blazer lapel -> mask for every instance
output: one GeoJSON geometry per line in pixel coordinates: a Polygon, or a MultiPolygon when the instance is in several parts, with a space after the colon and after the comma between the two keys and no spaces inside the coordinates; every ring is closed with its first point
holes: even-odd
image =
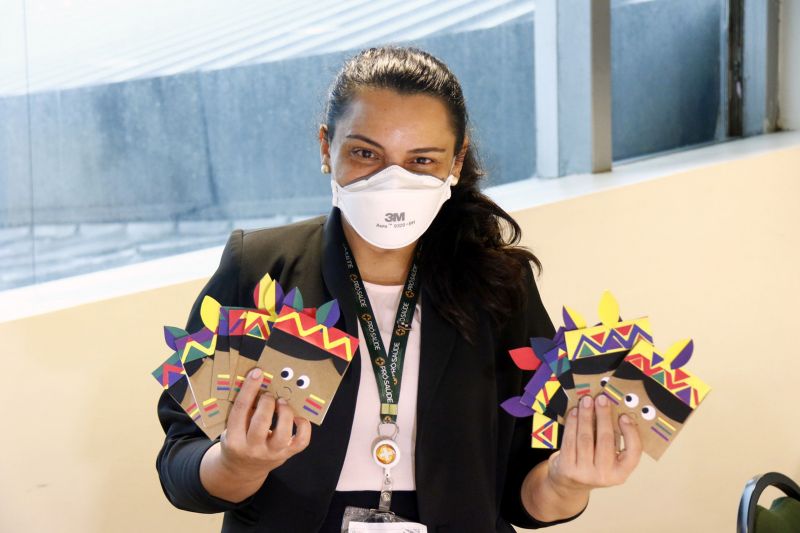
{"type": "Polygon", "coordinates": [[[436,521],[443,495],[435,493],[436,484],[429,477],[431,471],[425,465],[438,462],[442,451],[436,447],[437,440],[430,437],[437,430],[426,422],[442,377],[445,373],[455,345],[456,337],[456,330],[440,316],[433,307],[429,293],[423,287],[421,296],[422,320],[417,405],[417,423],[415,446],[415,476],[418,507],[421,520],[432,523],[436,521]]]}
{"type": "MultiPolygon", "coordinates": [[[[337,484],[349,442],[359,385],[361,367],[359,351],[357,350],[335,394],[323,424],[313,429],[310,447],[304,452],[308,457],[306,461],[296,463],[300,479],[304,479],[315,487],[309,491],[312,499],[317,501],[320,511],[327,508],[337,484]]],[[[339,217],[338,209],[334,208],[324,225],[322,240],[322,276],[326,291],[339,302],[341,315],[338,327],[342,328],[353,336],[358,338],[357,322],[354,303],[347,284],[347,277],[341,245],[343,237],[339,217]]],[[[315,518],[321,521],[324,515],[315,518]]]]}
{"type": "Polygon", "coordinates": [[[345,239],[341,224],[341,214],[339,209],[334,207],[327,219],[323,231],[323,256],[322,272],[325,285],[332,297],[337,299],[345,322],[346,331],[351,335],[358,337],[358,324],[356,316],[357,311],[353,300],[352,289],[348,283],[348,276],[344,262],[343,243],[345,239]]]}
{"type": "MultiPolygon", "coordinates": [[[[445,371],[453,350],[456,338],[456,331],[450,324],[443,319],[433,306],[429,292],[422,286],[421,303],[422,314],[421,331],[421,339],[417,404],[417,423],[418,429],[425,421],[425,417],[430,407],[440,380],[445,371]]],[[[419,441],[415,444],[419,446],[419,441]]]]}

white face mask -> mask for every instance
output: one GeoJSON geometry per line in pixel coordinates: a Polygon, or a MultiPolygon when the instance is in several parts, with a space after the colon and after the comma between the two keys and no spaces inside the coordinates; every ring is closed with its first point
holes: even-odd
{"type": "Polygon", "coordinates": [[[416,241],[428,228],[451,193],[450,186],[457,179],[451,174],[444,181],[435,176],[415,174],[398,165],[392,165],[365,179],[361,179],[342,188],[332,177],[333,206],[338,207],[356,232],[367,242],[382,249],[395,249],[404,247],[416,241]]]}

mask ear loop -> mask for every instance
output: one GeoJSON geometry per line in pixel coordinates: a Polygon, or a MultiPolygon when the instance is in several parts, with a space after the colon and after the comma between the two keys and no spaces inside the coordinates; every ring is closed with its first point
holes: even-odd
{"type": "Polygon", "coordinates": [[[338,191],[339,185],[331,175],[332,202],[333,207],[339,207],[339,196],[338,191]]]}
{"type": "Polygon", "coordinates": [[[453,168],[455,165],[456,160],[456,156],[453,156],[453,161],[450,168],[448,177],[451,178],[451,186],[456,186],[460,178],[453,175],[452,172],[453,168]]]}

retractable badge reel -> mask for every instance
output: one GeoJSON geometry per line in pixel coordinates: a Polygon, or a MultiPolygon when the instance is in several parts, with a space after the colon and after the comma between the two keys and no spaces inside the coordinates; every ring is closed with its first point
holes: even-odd
{"type": "Polygon", "coordinates": [[[400,448],[395,440],[399,431],[397,424],[393,422],[378,424],[378,436],[373,443],[372,450],[372,456],[377,465],[384,470],[383,482],[378,509],[366,509],[351,507],[346,507],[342,528],[342,533],[385,533],[389,532],[402,533],[428,533],[425,525],[414,522],[410,522],[398,516],[390,510],[391,502],[392,484],[391,471],[399,462],[401,458],[400,448]],[[382,426],[390,426],[394,429],[390,435],[382,433],[382,426]]]}
{"type": "Polygon", "coordinates": [[[390,512],[392,486],[391,469],[399,463],[401,455],[399,447],[394,439],[396,438],[399,429],[396,423],[385,423],[378,425],[378,436],[373,445],[372,456],[378,466],[382,468],[384,472],[383,483],[379,504],[379,512],[390,512]],[[388,425],[393,426],[394,430],[390,437],[384,436],[381,431],[381,427],[388,425]]]}

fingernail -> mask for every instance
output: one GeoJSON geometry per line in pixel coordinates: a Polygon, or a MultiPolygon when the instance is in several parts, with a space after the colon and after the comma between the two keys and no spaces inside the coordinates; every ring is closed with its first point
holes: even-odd
{"type": "Polygon", "coordinates": [[[277,403],[283,405],[287,405],[288,403],[286,399],[284,398],[278,398],[277,403]]]}
{"type": "Polygon", "coordinates": [[[606,406],[608,403],[608,401],[604,394],[600,394],[602,395],[599,395],[596,401],[599,406],[606,406]]]}
{"type": "Polygon", "coordinates": [[[252,369],[249,374],[249,377],[253,379],[259,379],[262,373],[261,369],[256,367],[257,368],[252,369]]]}
{"type": "Polygon", "coordinates": [[[628,425],[632,423],[632,422],[629,416],[625,414],[622,414],[620,417],[620,422],[623,424],[628,425]]]}
{"type": "Polygon", "coordinates": [[[592,406],[592,400],[591,396],[585,396],[581,401],[581,405],[586,408],[588,408],[592,406]]]}
{"type": "Polygon", "coordinates": [[[576,408],[574,408],[570,411],[569,416],[573,417],[577,416],[577,413],[578,409],[576,408]]]}

